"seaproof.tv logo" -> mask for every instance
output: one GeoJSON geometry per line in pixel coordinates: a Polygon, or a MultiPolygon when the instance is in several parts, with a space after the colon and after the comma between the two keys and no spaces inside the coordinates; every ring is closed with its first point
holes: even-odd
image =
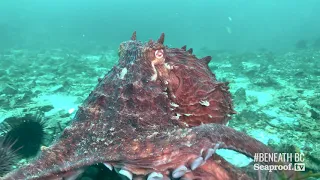
{"type": "Polygon", "coordinates": [[[302,153],[255,153],[254,158],[254,162],[255,162],[254,166],[254,170],[269,171],[269,172],[276,171],[293,171],[291,170],[298,171],[305,171],[304,154],[302,153]]]}
{"type": "Polygon", "coordinates": [[[297,171],[305,171],[305,163],[294,163],[294,170],[297,171]]]}
{"type": "Polygon", "coordinates": [[[293,171],[291,170],[298,171],[305,171],[305,164],[303,163],[293,163],[278,165],[280,164],[273,165],[267,164],[269,165],[264,165],[257,163],[255,163],[254,166],[254,170],[267,171],[271,172],[274,171],[293,171]]]}

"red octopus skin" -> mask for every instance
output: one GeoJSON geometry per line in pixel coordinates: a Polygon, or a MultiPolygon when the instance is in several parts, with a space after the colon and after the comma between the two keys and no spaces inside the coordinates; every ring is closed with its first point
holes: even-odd
{"type": "MultiPolygon", "coordinates": [[[[186,51],[185,47],[180,49],[163,46],[164,34],[155,42],[151,41],[144,43],[137,41],[135,32],[131,40],[127,41],[120,44],[118,65],[113,67],[99,82],[79,109],[71,125],[67,127],[53,145],[47,148],[31,163],[6,175],[0,180],[47,180],[58,179],[71,172],[95,163],[106,162],[116,167],[130,170],[136,177],[147,175],[152,172],[158,172],[169,176],[171,171],[181,165],[190,166],[191,161],[200,156],[202,152],[219,144],[219,148],[232,149],[251,157],[257,152],[273,152],[267,146],[243,133],[234,130],[224,125],[234,112],[230,95],[227,84],[217,81],[214,74],[210,71],[207,64],[211,60],[209,56],[198,60],[192,53],[192,49],[186,51]]],[[[252,179],[243,172],[222,159],[217,154],[202,166],[197,169],[186,174],[190,179],[205,180],[252,179]]]]}

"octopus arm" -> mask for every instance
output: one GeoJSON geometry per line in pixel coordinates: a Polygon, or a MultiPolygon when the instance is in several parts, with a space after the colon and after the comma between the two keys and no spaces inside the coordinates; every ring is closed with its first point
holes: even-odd
{"type": "Polygon", "coordinates": [[[255,153],[271,153],[272,151],[269,147],[245,134],[223,125],[217,124],[205,124],[188,129],[176,129],[169,132],[156,133],[156,135],[145,137],[140,139],[136,143],[132,143],[124,148],[126,156],[126,160],[123,163],[125,168],[138,175],[146,175],[152,172],[159,172],[168,176],[178,167],[186,167],[185,176],[191,179],[204,179],[208,180],[215,179],[221,180],[234,179],[252,179],[240,170],[229,163],[215,153],[215,149],[230,149],[241,153],[252,158],[255,153]],[[203,162],[200,164],[194,163],[200,158],[203,162]],[[199,168],[194,168],[196,166],[199,168]]]}

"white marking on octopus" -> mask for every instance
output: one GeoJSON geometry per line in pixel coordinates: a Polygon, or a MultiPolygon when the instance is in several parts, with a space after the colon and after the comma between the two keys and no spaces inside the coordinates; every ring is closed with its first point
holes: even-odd
{"type": "Polygon", "coordinates": [[[119,76],[120,80],[121,78],[122,80],[127,73],[127,68],[123,68],[119,76]]]}
{"type": "Polygon", "coordinates": [[[150,139],[160,133],[157,132],[154,132],[154,133],[146,137],[149,139],[150,139]]]}
{"type": "Polygon", "coordinates": [[[151,63],[154,73],[151,77],[151,81],[156,81],[157,77],[157,71],[153,63],[151,63]]]}
{"type": "Polygon", "coordinates": [[[184,114],[184,115],[189,117],[190,116],[193,114],[184,114]]]}
{"type": "Polygon", "coordinates": [[[209,116],[208,114],[209,118],[212,118],[212,115],[209,114],[209,116]]]}
{"type": "Polygon", "coordinates": [[[182,123],[187,127],[189,127],[189,125],[185,122],[182,123]]]}
{"type": "Polygon", "coordinates": [[[175,103],[171,102],[170,105],[173,107],[179,107],[179,105],[175,103]]]}
{"type": "Polygon", "coordinates": [[[165,67],[167,67],[165,68],[169,70],[173,69],[173,66],[172,66],[167,63],[164,64],[165,67]]]}
{"type": "Polygon", "coordinates": [[[182,114],[177,113],[176,116],[173,116],[174,119],[178,120],[181,115],[182,114]]]}
{"type": "Polygon", "coordinates": [[[155,52],[155,56],[158,60],[159,59],[163,58],[163,53],[164,53],[163,49],[159,49],[161,50],[156,50],[155,52]]]}
{"type": "Polygon", "coordinates": [[[209,101],[204,100],[206,101],[204,101],[203,100],[199,101],[200,104],[204,106],[208,106],[206,107],[210,106],[210,105],[209,101]]]}

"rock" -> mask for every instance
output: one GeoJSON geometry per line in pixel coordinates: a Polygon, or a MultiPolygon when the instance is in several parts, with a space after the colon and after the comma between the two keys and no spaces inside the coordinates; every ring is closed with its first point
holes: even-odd
{"type": "Polygon", "coordinates": [[[55,85],[57,86],[54,86],[48,90],[51,92],[55,92],[60,91],[63,89],[63,85],[55,85]]]}
{"type": "Polygon", "coordinates": [[[58,113],[60,118],[65,118],[70,116],[70,114],[68,112],[64,110],[60,110],[58,113]]]}
{"type": "Polygon", "coordinates": [[[264,76],[261,78],[253,79],[253,82],[252,83],[258,86],[263,87],[272,87],[276,88],[282,86],[278,83],[280,82],[275,81],[277,80],[267,75],[265,76],[264,76]]]}
{"type": "Polygon", "coordinates": [[[317,96],[314,96],[310,99],[308,100],[308,104],[313,108],[320,110],[320,100],[319,102],[320,96],[319,95],[315,95],[317,96]]]}
{"type": "Polygon", "coordinates": [[[306,154],[305,165],[306,165],[306,169],[314,171],[320,171],[320,151],[318,151],[318,148],[316,151],[306,154]]]}
{"type": "Polygon", "coordinates": [[[311,117],[312,118],[316,120],[320,121],[320,112],[313,109],[310,109],[311,117]]]}
{"type": "Polygon", "coordinates": [[[310,131],[309,134],[311,137],[312,138],[316,139],[320,139],[320,132],[318,131],[310,131]]]}
{"type": "Polygon", "coordinates": [[[240,113],[235,115],[235,118],[240,122],[251,123],[249,122],[253,123],[257,123],[256,122],[257,119],[262,120],[269,118],[265,114],[261,112],[255,111],[249,109],[245,109],[240,112],[240,113]]]}
{"type": "Polygon", "coordinates": [[[12,86],[8,84],[7,83],[3,89],[2,89],[1,93],[8,95],[13,95],[19,92],[18,91],[18,90],[12,86]]]}
{"type": "Polygon", "coordinates": [[[7,74],[7,72],[5,70],[1,69],[0,70],[0,77],[6,76],[7,74]]]}
{"type": "Polygon", "coordinates": [[[44,112],[48,112],[52,110],[53,108],[54,110],[54,106],[50,105],[45,105],[41,107],[40,106],[39,110],[44,112]]]}
{"type": "Polygon", "coordinates": [[[260,64],[257,64],[249,62],[242,62],[242,65],[244,73],[248,76],[251,77],[255,75],[259,72],[260,68],[260,64]]]}
{"type": "Polygon", "coordinates": [[[237,90],[234,95],[234,102],[238,107],[238,105],[242,106],[240,105],[245,105],[247,100],[246,97],[246,92],[244,88],[241,88],[237,89],[237,90]]]}

